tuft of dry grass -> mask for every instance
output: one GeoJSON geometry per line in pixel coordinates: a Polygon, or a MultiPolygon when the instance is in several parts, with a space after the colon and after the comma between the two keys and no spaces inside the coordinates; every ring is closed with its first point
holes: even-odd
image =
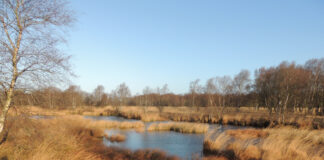
{"type": "Polygon", "coordinates": [[[154,123],[150,125],[147,129],[149,131],[173,131],[183,133],[196,133],[200,134],[201,133],[205,133],[207,132],[209,127],[207,124],[195,123],[187,123],[183,122],[181,123],[173,122],[169,122],[167,123],[154,123]]]}
{"type": "Polygon", "coordinates": [[[28,116],[17,116],[15,117],[11,117],[8,121],[9,130],[7,139],[4,143],[0,145],[0,158],[15,159],[29,159],[33,160],[40,159],[40,160],[45,159],[100,159],[99,156],[84,148],[88,142],[97,142],[103,134],[103,130],[89,127],[84,121],[74,120],[70,118],[57,119],[57,118],[49,120],[37,120],[28,118],[28,116]]]}
{"type": "Polygon", "coordinates": [[[111,142],[122,142],[126,140],[126,136],[121,134],[114,134],[112,135],[108,136],[110,135],[105,135],[104,137],[111,142]]]}
{"type": "Polygon", "coordinates": [[[279,128],[277,129],[266,129],[267,132],[269,132],[269,136],[264,140],[261,147],[265,152],[262,158],[268,159],[272,157],[274,158],[291,159],[311,159],[315,160],[324,159],[324,130],[305,130],[290,128],[279,128]]]}
{"type": "Polygon", "coordinates": [[[308,159],[313,160],[319,160],[324,158],[324,130],[306,130],[286,127],[284,128],[278,128],[258,130],[257,129],[239,130],[229,130],[225,132],[221,132],[215,131],[208,133],[204,141],[204,152],[208,154],[226,157],[230,159],[240,159],[244,160],[253,159],[258,159],[271,160],[273,159],[298,160],[308,159]]]}

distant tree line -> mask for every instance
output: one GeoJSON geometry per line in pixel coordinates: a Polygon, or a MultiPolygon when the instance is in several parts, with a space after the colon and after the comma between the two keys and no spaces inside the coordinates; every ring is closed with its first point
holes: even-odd
{"type": "Polygon", "coordinates": [[[283,62],[277,66],[260,68],[255,71],[254,79],[251,79],[250,71],[246,70],[241,71],[233,77],[229,76],[219,76],[208,79],[205,84],[201,84],[199,79],[192,81],[189,85],[189,92],[185,94],[175,94],[170,91],[167,84],[161,87],[154,88],[144,87],[142,94],[131,95],[131,91],[125,83],[122,83],[109,93],[106,93],[104,86],[100,85],[91,93],[87,93],[81,90],[80,87],[72,85],[64,91],[54,87],[49,87],[31,91],[16,90],[14,101],[14,105],[33,105],[51,108],[73,108],[81,106],[103,106],[110,105],[118,107],[119,106],[180,106],[203,107],[218,107],[222,109],[226,107],[239,107],[244,106],[257,108],[262,107],[268,108],[269,114],[275,113],[283,117],[285,112],[296,111],[302,111],[315,112],[319,114],[323,114],[324,98],[324,58],[320,59],[312,59],[308,61],[303,65],[298,65],[294,63],[283,62]]]}

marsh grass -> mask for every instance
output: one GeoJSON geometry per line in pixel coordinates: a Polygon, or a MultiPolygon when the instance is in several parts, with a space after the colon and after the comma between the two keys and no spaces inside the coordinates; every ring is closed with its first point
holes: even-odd
{"type": "MultiPolygon", "coordinates": [[[[117,108],[111,106],[101,107],[82,107],[74,109],[56,110],[58,109],[44,109],[42,108],[29,106],[28,109],[34,115],[81,115],[104,116],[108,116],[112,115],[119,116],[129,119],[136,119],[144,121],[144,122],[161,121],[169,120],[183,122],[212,123],[217,124],[241,126],[250,126],[260,128],[273,127],[279,124],[275,116],[270,117],[267,110],[264,107],[257,110],[251,107],[242,107],[238,108],[232,107],[226,107],[220,115],[221,107],[201,107],[197,112],[196,108],[190,107],[163,107],[163,112],[159,112],[158,107],[148,106],[150,107],[136,106],[125,106],[117,108]]],[[[319,116],[315,117],[311,116],[306,116],[299,113],[294,114],[289,112],[286,116],[285,123],[280,125],[294,126],[295,127],[302,128],[319,129],[324,128],[324,116],[319,116]]]]}
{"type": "Polygon", "coordinates": [[[11,117],[8,121],[9,131],[7,139],[0,147],[0,157],[10,159],[41,159],[79,159],[99,159],[99,156],[83,148],[87,140],[96,141],[102,135],[102,130],[98,130],[98,128],[91,128],[85,125],[84,121],[71,121],[70,118],[60,120],[56,119],[46,120],[38,120],[30,119],[26,116],[20,116],[16,117],[11,117]]]}
{"type": "Polygon", "coordinates": [[[209,127],[207,124],[196,123],[192,123],[180,122],[182,123],[176,122],[169,122],[165,123],[153,123],[146,129],[149,131],[173,131],[183,133],[195,133],[199,134],[201,133],[205,133],[207,132],[209,127]]]}
{"type": "MultiPolygon", "coordinates": [[[[144,123],[142,122],[123,122],[113,121],[101,120],[95,121],[97,120],[89,120],[89,125],[94,126],[92,127],[97,127],[107,129],[113,128],[116,129],[143,129],[144,127],[144,123]]],[[[80,118],[82,118],[81,116],[80,118]]]]}
{"type": "Polygon", "coordinates": [[[231,136],[237,139],[242,139],[242,140],[258,138],[264,138],[268,136],[269,134],[269,133],[263,130],[249,129],[239,129],[237,130],[229,130],[225,131],[227,135],[231,136]]]}
{"type": "MultiPolygon", "coordinates": [[[[30,119],[30,115],[8,116],[8,125],[9,130],[7,140],[0,145],[0,159],[21,160],[21,159],[32,160],[48,160],[52,159],[65,160],[95,160],[99,159],[110,160],[122,160],[131,159],[135,160],[148,159],[158,159],[162,160],[173,159],[178,159],[178,158],[170,156],[161,151],[149,150],[139,150],[134,152],[127,149],[108,147],[104,146],[102,142],[104,131],[103,125],[107,127],[116,127],[120,124],[114,123],[97,123],[94,121],[78,116],[58,116],[52,119],[30,119]]],[[[122,128],[136,128],[138,125],[123,123],[122,128]]]]}
{"type": "Polygon", "coordinates": [[[220,156],[229,158],[230,159],[240,159],[244,160],[253,159],[258,159],[271,160],[275,159],[296,160],[302,160],[306,159],[313,160],[319,160],[324,158],[324,130],[305,130],[288,127],[283,128],[263,129],[233,130],[229,130],[225,132],[220,132],[214,131],[209,133],[204,140],[204,152],[207,154],[220,156]]]}

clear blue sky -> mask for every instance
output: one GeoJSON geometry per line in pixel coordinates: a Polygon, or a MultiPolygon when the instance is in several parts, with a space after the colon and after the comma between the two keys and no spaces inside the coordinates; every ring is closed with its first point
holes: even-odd
{"type": "Polygon", "coordinates": [[[203,85],[208,78],[217,76],[237,74],[241,69],[248,69],[254,74],[254,70],[263,66],[271,66],[276,65],[285,60],[303,63],[308,59],[324,57],[324,1],[318,0],[237,0],[90,0],[71,0],[71,6],[76,11],[78,20],[70,34],[68,40],[69,45],[67,52],[73,56],[72,61],[75,73],[79,76],[74,80],[75,84],[80,85],[82,89],[90,92],[99,84],[104,85],[107,92],[115,88],[118,84],[125,82],[130,88],[133,95],[137,92],[141,93],[144,86],[157,87],[167,83],[171,91],[175,93],[184,93],[188,91],[189,82],[199,78],[203,85]]]}

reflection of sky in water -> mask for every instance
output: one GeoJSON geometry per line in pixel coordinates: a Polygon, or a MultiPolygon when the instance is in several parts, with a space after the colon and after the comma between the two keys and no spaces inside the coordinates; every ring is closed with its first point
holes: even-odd
{"type": "Polygon", "coordinates": [[[128,148],[133,150],[142,149],[147,149],[147,148],[164,150],[171,155],[176,155],[185,159],[190,159],[193,154],[197,154],[202,156],[202,151],[203,141],[204,135],[200,134],[184,134],[173,132],[144,132],[140,133],[133,130],[129,131],[119,130],[105,130],[108,135],[119,133],[126,135],[127,138],[125,142],[117,143],[112,143],[104,139],[104,144],[108,146],[115,146],[128,148]]]}

